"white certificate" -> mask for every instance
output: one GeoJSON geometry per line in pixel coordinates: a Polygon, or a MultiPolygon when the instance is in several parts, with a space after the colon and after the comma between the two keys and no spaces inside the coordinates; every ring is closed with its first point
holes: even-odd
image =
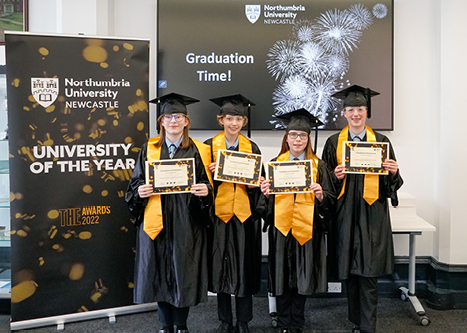
{"type": "Polygon", "coordinates": [[[229,150],[223,150],[219,149],[217,155],[216,163],[217,165],[214,176],[215,181],[216,180],[241,184],[259,186],[259,181],[262,170],[262,156],[258,154],[240,152],[229,150]]]}
{"type": "Polygon", "coordinates": [[[349,149],[351,150],[350,157],[350,166],[353,167],[381,168],[382,161],[381,159],[382,153],[382,149],[378,147],[372,148],[353,147],[349,149]]]}
{"type": "Polygon", "coordinates": [[[188,166],[185,164],[176,164],[174,165],[158,165],[154,166],[154,187],[182,186],[188,186],[188,166]]]}
{"type": "Polygon", "coordinates": [[[304,160],[300,161],[284,161],[280,162],[276,161],[268,163],[268,179],[270,183],[269,192],[274,194],[289,193],[312,192],[310,186],[313,182],[312,176],[313,164],[311,160],[304,160]]]}
{"type": "Polygon", "coordinates": [[[256,159],[247,159],[243,157],[231,156],[226,156],[224,160],[224,165],[223,174],[227,176],[253,178],[255,174],[256,159]]]}
{"type": "Polygon", "coordinates": [[[388,174],[387,170],[382,167],[382,163],[389,158],[389,143],[385,142],[373,142],[345,141],[343,144],[342,159],[344,166],[344,173],[362,174],[371,174],[384,175],[388,174]]]}
{"type": "Polygon", "coordinates": [[[274,182],[275,187],[279,187],[304,186],[306,185],[306,176],[305,165],[276,165],[274,168],[274,182]]]}

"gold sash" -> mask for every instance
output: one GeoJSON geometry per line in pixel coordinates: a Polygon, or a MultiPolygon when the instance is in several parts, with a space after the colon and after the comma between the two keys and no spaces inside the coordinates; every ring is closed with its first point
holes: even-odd
{"type": "MultiPolygon", "coordinates": [[[[149,196],[148,204],[145,209],[144,218],[144,224],[143,229],[150,238],[154,240],[163,228],[163,223],[161,201],[161,196],[158,194],[149,196]]],[[[197,148],[203,161],[210,183],[212,184],[212,178],[208,167],[211,162],[210,147],[207,145],[191,138],[189,138],[193,141],[197,148]]],[[[156,147],[155,144],[159,141],[160,137],[157,137],[148,139],[147,152],[147,160],[150,161],[160,160],[160,147],[156,147]]]]}
{"type": "MultiPolygon", "coordinates": [[[[363,199],[370,205],[371,205],[378,199],[379,195],[379,176],[375,175],[365,174],[364,183],[363,199]]],[[[340,165],[344,162],[342,161],[343,143],[344,141],[348,141],[349,130],[349,126],[346,126],[340,133],[338,138],[338,142],[336,154],[338,165],[340,165]]],[[[374,132],[370,127],[366,126],[366,130],[367,142],[376,142],[376,137],[374,132]]],[[[346,174],[344,180],[341,191],[337,199],[341,198],[345,191],[346,179],[346,174]]]]}
{"type": "MultiPolygon", "coordinates": [[[[312,238],[313,226],[315,193],[308,193],[298,193],[294,196],[293,194],[275,194],[275,227],[286,237],[291,228],[292,230],[292,234],[297,241],[302,245],[312,238]]],[[[313,155],[312,162],[313,182],[316,182],[318,165],[318,158],[313,155]]],[[[278,156],[277,161],[289,161],[289,153],[288,151],[278,156]]]]}
{"type": "MultiPolygon", "coordinates": [[[[215,200],[215,215],[226,223],[235,215],[242,223],[251,216],[251,210],[248,196],[245,185],[241,184],[235,184],[228,182],[222,182],[218,188],[215,200]]],[[[218,149],[226,149],[225,136],[224,130],[212,139],[213,160],[217,162],[218,149]]],[[[251,142],[246,137],[239,133],[239,152],[252,153],[251,142]]]]}

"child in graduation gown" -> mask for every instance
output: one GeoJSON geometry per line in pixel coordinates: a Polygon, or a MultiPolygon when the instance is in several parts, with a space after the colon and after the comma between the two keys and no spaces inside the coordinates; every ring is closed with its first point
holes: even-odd
{"type": "Polygon", "coordinates": [[[280,332],[302,332],[305,324],[304,308],[307,296],[317,292],[327,292],[325,230],[335,198],[335,194],[331,176],[325,163],[316,157],[312,150],[309,133],[316,124],[316,118],[303,108],[280,116],[288,122],[287,130],[283,138],[280,154],[273,161],[311,160],[313,182],[310,186],[310,192],[275,194],[269,194],[270,180],[263,181],[260,188],[269,201],[265,220],[269,227],[269,289],[276,298],[278,326],[280,332]]]}
{"type": "Polygon", "coordinates": [[[203,208],[212,204],[212,188],[209,171],[204,167],[210,164],[210,151],[208,146],[189,137],[189,121],[186,105],[198,101],[182,95],[172,93],[151,101],[161,103],[160,114],[157,120],[161,127],[160,136],[151,138],[142,147],[126,192],[125,197],[131,211],[136,217],[137,234],[134,303],[158,302],[159,310],[159,318],[162,325],[161,333],[188,332],[187,321],[190,306],[207,301],[207,288],[208,284],[206,227],[209,221],[204,220],[203,208]],[[191,187],[191,193],[179,193],[160,195],[152,195],[152,185],[146,185],[146,161],[169,159],[194,158],[196,184],[191,187]]]}
{"type": "MultiPolygon", "coordinates": [[[[261,196],[260,187],[227,182],[214,181],[215,205],[215,213],[212,218],[212,232],[210,232],[210,260],[211,274],[209,290],[217,294],[218,317],[221,322],[217,332],[237,332],[242,333],[249,332],[248,322],[253,318],[253,303],[252,296],[259,291],[261,274],[261,221],[256,212],[256,207],[261,196]],[[235,307],[237,323],[234,330],[231,300],[231,295],[235,295],[235,307]]],[[[210,171],[214,173],[217,166],[216,161],[219,149],[226,149],[246,153],[261,154],[260,150],[256,144],[239,132],[247,124],[246,107],[254,104],[242,95],[232,95],[211,99],[214,103],[220,106],[218,121],[224,130],[212,138],[204,142],[211,146],[213,162],[210,166],[210,171]]]]}
{"type": "Polygon", "coordinates": [[[375,332],[376,328],[378,294],[377,277],[392,274],[394,269],[394,252],[388,200],[389,197],[393,206],[398,204],[397,191],[403,184],[392,146],[388,138],[366,126],[366,119],[371,117],[371,97],[380,94],[370,89],[355,85],[333,94],[334,97],[344,100],[344,116],[349,124],[342,131],[329,137],[325,145],[322,158],[327,162],[335,176],[335,185],[338,195],[334,216],[331,224],[328,243],[331,262],[335,263],[333,271],[337,270],[337,279],[345,280],[348,300],[348,318],[355,325],[353,332],[375,332]],[[389,143],[388,159],[382,163],[382,167],[388,171],[388,175],[371,175],[343,173],[342,149],[345,141],[381,142],[389,143]]]}

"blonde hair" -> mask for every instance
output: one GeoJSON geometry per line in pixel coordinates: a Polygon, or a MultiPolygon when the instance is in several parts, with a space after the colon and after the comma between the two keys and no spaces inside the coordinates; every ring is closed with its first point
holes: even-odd
{"type": "MultiPolygon", "coordinates": [[[[187,120],[188,120],[188,124],[184,127],[182,137],[183,137],[182,141],[179,146],[179,148],[184,149],[189,147],[193,144],[192,143],[189,137],[189,129],[191,122],[188,116],[184,115],[187,120]]],[[[161,123],[162,123],[164,115],[160,115],[158,119],[157,120],[157,125],[159,129],[160,127],[160,137],[159,141],[155,144],[157,148],[158,147],[161,147],[165,142],[166,134],[165,127],[163,127],[161,123]]]]}
{"type": "MultiPolygon", "coordinates": [[[[309,133],[308,136],[307,144],[304,150],[305,152],[305,159],[311,159],[316,156],[315,155],[311,146],[311,139],[309,133]]],[[[280,155],[290,150],[289,146],[287,142],[287,138],[289,131],[287,131],[284,135],[281,146],[281,149],[279,155],[280,155]]]]}

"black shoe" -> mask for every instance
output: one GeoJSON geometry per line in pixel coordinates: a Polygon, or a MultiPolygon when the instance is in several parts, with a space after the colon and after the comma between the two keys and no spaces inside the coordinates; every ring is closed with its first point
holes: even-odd
{"type": "Polygon", "coordinates": [[[221,322],[220,326],[217,328],[216,333],[229,333],[234,332],[233,325],[225,322],[221,322]]]}
{"type": "Polygon", "coordinates": [[[249,327],[247,322],[237,322],[236,328],[236,332],[239,333],[250,333],[249,327]]]}
{"type": "Polygon", "coordinates": [[[360,333],[360,327],[358,326],[354,326],[352,330],[352,333],[360,333]]]}

